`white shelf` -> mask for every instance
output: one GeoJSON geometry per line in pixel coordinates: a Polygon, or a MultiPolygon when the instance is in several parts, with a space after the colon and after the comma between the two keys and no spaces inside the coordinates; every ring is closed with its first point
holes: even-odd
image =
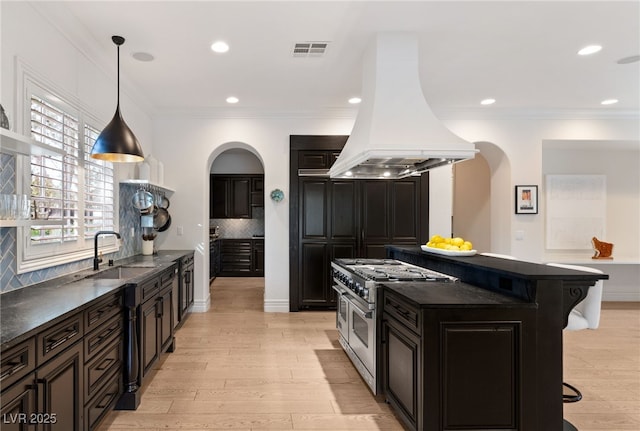
{"type": "Polygon", "coordinates": [[[66,154],[63,150],[54,148],[40,143],[34,140],[22,135],[0,127],[0,152],[13,155],[38,155],[57,156],[66,154]]]}
{"type": "Polygon", "coordinates": [[[62,220],[41,220],[0,220],[0,227],[22,227],[38,225],[60,225],[64,224],[62,220]]]}
{"type": "Polygon", "coordinates": [[[147,180],[137,179],[129,179],[120,181],[120,184],[130,185],[134,185],[146,187],[157,188],[162,190],[166,192],[173,193],[176,191],[163,185],[154,184],[147,180]]]}

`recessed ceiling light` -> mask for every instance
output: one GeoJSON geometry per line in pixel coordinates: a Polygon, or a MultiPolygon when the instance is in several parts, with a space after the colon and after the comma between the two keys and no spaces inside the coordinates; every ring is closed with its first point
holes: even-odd
{"type": "Polygon", "coordinates": [[[239,102],[239,100],[238,98],[234,96],[229,96],[231,97],[227,97],[226,100],[227,103],[234,104],[239,102]]]}
{"type": "Polygon", "coordinates": [[[490,105],[495,103],[496,101],[495,99],[491,98],[486,98],[488,99],[484,99],[480,102],[481,104],[482,105],[490,105]]]}
{"type": "Polygon", "coordinates": [[[349,177],[353,176],[353,172],[352,171],[348,171],[344,174],[349,177]]]}
{"type": "Polygon", "coordinates": [[[351,104],[357,104],[361,103],[362,99],[358,97],[353,97],[348,100],[348,102],[351,104]]]}
{"type": "Polygon", "coordinates": [[[154,60],[154,56],[152,54],[144,52],[136,52],[132,54],[133,58],[139,61],[146,62],[150,62],[154,60]]]}
{"type": "Polygon", "coordinates": [[[383,174],[384,177],[388,177],[392,174],[388,171],[385,171],[383,174]]]}
{"type": "Polygon", "coordinates": [[[602,105],[610,105],[618,103],[618,99],[606,99],[601,102],[602,105]]]}
{"type": "Polygon", "coordinates": [[[598,45],[589,45],[584,47],[578,51],[578,55],[584,56],[593,54],[598,52],[602,50],[602,46],[598,45]]]}
{"type": "Polygon", "coordinates": [[[224,53],[228,51],[230,46],[226,43],[222,41],[215,41],[211,46],[212,51],[216,52],[217,53],[224,53]]]}
{"type": "Polygon", "coordinates": [[[640,55],[632,55],[634,56],[630,56],[622,58],[617,61],[618,64],[627,64],[634,63],[640,61],[640,55]]]}

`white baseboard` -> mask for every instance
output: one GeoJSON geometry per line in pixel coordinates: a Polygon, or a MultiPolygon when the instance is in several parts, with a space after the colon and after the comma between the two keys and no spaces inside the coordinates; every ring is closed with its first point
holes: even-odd
{"type": "Polygon", "coordinates": [[[191,309],[192,312],[197,313],[203,313],[209,310],[210,306],[210,296],[209,296],[204,300],[194,301],[194,303],[191,309]]]}
{"type": "Polygon", "coordinates": [[[270,300],[264,299],[264,312],[280,312],[287,313],[290,311],[289,304],[289,300],[287,299],[270,300]]]}

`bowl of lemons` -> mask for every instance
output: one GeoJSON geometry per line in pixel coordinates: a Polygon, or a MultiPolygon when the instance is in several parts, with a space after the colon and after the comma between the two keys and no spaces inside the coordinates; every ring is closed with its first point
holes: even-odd
{"type": "Polygon", "coordinates": [[[445,237],[436,234],[432,236],[427,244],[421,246],[423,251],[444,255],[453,256],[473,256],[478,252],[473,247],[473,243],[460,237],[445,237]]]}

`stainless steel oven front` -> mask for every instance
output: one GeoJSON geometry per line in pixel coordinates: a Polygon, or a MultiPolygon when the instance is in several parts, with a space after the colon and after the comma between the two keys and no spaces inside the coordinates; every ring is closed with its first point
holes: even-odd
{"type": "Polygon", "coordinates": [[[337,301],[336,326],[340,335],[339,341],[345,351],[360,374],[375,395],[377,392],[376,371],[376,315],[375,304],[369,304],[350,290],[344,280],[334,277],[332,286],[338,296],[337,301]]]}

